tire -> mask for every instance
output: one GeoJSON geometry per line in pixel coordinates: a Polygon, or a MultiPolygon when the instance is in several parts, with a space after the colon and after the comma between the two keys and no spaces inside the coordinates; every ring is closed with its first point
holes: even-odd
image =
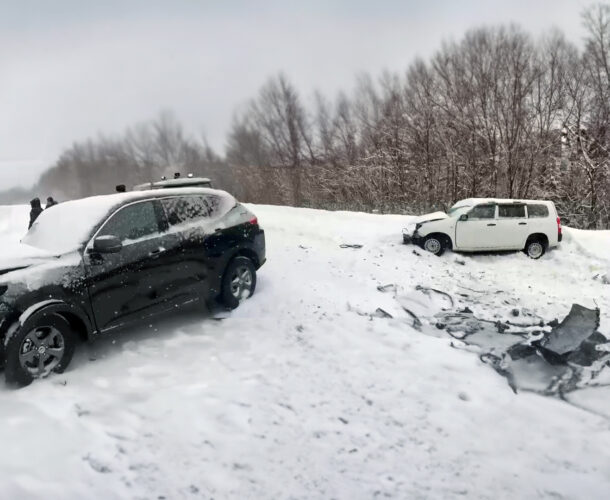
{"type": "Polygon", "coordinates": [[[544,255],[546,251],[546,246],[544,242],[536,238],[537,239],[532,239],[527,242],[524,251],[529,258],[534,259],[538,259],[544,255]]]}
{"type": "Polygon", "coordinates": [[[28,318],[5,342],[5,377],[7,384],[20,387],[28,385],[36,378],[44,378],[52,372],[61,373],[67,368],[73,356],[76,344],[76,336],[67,320],[56,314],[39,313],[28,318]]]}
{"type": "Polygon", "coordinates": [[[437,256],[439,256],[443,254],[445,250],[445,244],[444,240],[440,237],[436,236],[428,236],[424,241],[423,245],[423,249],[437,256]]]}
{"type": "Polygon", "coordinates": [[[230,261],[226,269],[222,280],[222,287],[220,299],[222,304],[230,309],[234,309],[238,307],[240,302],[248,298],[254,293],[256,286],[256,269],[252,261],[248,257],[239,256],[230,261]]]}

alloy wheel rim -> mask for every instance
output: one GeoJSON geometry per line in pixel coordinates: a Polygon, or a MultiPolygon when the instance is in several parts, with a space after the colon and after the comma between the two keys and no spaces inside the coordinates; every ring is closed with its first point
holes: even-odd
{"type": "Polygon", "coordinates": [[[35,378],[46,376],[59,365],[65,351],[65,344],[63,336],[57,328],[50,326],[41,326],[33,329],[27,333],[22,342],[19,351],[19,361],[22,368],[35,378]]]}
{"type": "Polygon", "coordinates": [[[248,298],[250,296],[252,288],[253,278],[251,270],[245,266],[239,266],[234,272],[231,278],[231,293],[236,299],[241,300],[248,298]]]}
{"type": "Polygon", "coordinates": [[[425,245],[425,249],[430,252],[436,254],[440,249],[440,243],[438,240],[434,239],[430,239],[426,241],[425,245]]]}

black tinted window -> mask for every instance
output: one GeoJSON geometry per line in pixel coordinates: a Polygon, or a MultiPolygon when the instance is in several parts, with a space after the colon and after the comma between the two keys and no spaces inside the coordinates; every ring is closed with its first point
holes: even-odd
{"type": "Polygon", "coordinates": [[[513,205],[499,205],[499,217],[514,218],[525,217],[525,205],[519,205],[515,204],[513,205]]]}
{"type": "Polygon", "coordinates": [[[116,213],[105,223],[98,235],[112,235],[118,237],[123,241],[128,240],[133,240],[160,232],[158,222],[153,202],[148,201],[129,205],[121,209],[116,213]]]}
{"type": "Polygon", "coordinates": [[[533,217],[548,217],[549,213],[548,207],[546,205],[538,204],[527,204],[528,212],[528,217],[532,218],[533,217]]]}
{"type": "Polygon", "coordinates": [[[191,197],[179,197],[163,199],[162,202],[167,214],[168,221],[171,226],[194,221],[210,217],[217,208],[219,204],[218,198],[214,196],[193,196],[191,197]]]}
{"type": "Polygon", "coordinates": [[[469,218],[474,219],[490,219],[494,218],[495,214],[495,205],[478,205],[473,208],[468,214],[469,218]]]}

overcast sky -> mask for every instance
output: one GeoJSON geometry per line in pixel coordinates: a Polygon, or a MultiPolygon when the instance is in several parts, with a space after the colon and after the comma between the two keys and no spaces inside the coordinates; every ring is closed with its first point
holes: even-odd
{"type": "Polygon", "coordinates": [[[171,109],[191,134],[204,134],[219,153],[224,153],[225,136],[235,109],[253,96],[268,77],[282,70],[302,93],[305,103],[316,88],[333,98],[339,89],[352,90],[357,74],[366,70],[376,76],[383,70],[404,71],[415,56],[430,56],[445,39],[459,39],[466,30],[476,26],[516,22],[536,36],[553,27],[562,29],[572,41],[580,44],[583,36],[579,13],[591,2],[584,0],[309,0],[305,1],[103,0],[0,0],[0,190],[17,185],[31,186],[41,171],[53,164],[60,152],[74,141],[101,134],[121,133],[129,125],[156,117],[161,110],[171,109]]]}

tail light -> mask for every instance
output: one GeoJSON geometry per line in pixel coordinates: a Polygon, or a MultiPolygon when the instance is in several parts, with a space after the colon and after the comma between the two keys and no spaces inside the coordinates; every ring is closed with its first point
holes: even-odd
{"type": "Polygon", "coordinates": [[[561,221],[560,217],[557,217],[556,222],[557,220],[558,234],[561,235],[562,231],[561,225],[561,221]]]}
{"type": "Polygon", "coordinates": [[[248,222],[249,224],[254,225],[258,225],[258,220],[256,216],[253,216],[248,222]]]}

